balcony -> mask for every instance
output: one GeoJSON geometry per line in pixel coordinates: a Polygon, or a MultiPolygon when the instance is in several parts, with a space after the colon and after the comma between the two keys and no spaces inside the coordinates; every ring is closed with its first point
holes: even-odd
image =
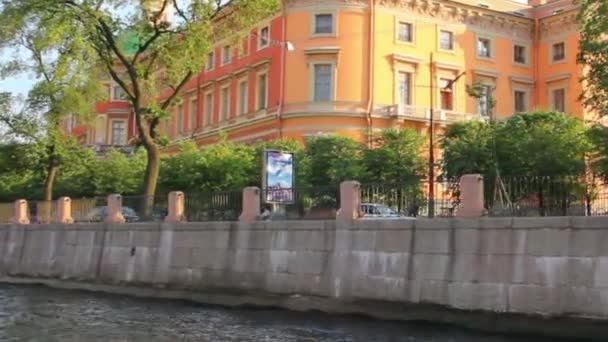
{"type": "Polygon", "coordinates": [[[94,145],[87,145],[87,147],[92,148],[94,149],[97,155],[104,155],[113,150],[129,155],[132,155],[135,151],[135,146],[131,145],[120,145],[100,144],[96,144],[94,145]]]}
{"type": "MultiPolygon", "coordinates": [[[[430,121],[430,107],[424,107],[401,105],[392,105],[390,106],[382,107],[375,110],[376,115],[404,120],[426,122],[430,121]]],[[[463,113],[449,110],[433,109],[433,120],[439,123],[446,124],[476,120],[482,120],[482,118],[479,114],[463,113]]]]}
{"type": "Polygon", "coordinates": [[[329,114],[336,114],[341,115],[352,114],[365,115],[366,111],[366,104],[361,102],[347,101],[311,101],[309,102],[288,103],[284,105],[283,112],[286,116],[292,115],[296,116],[300,115],[329,114]]]}

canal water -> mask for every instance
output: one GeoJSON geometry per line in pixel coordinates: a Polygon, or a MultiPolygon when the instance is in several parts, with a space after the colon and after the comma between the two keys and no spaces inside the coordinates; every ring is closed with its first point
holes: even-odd
{"type": "Polygon", "coordinates": [[[333,316],[316,313],[297,313],[277,310],[237,309],[200,305],[178,301],[142,299],[85,292],[59,290],[35,286],[12,286],[0,285],[0,341],[39,341],[44,342],[63,341],[140,341],[144,342],[161,341],[205,341],[221,342],[244,341],[279,342],[373,342],[377,341],[412,342],[531,342],[550,341],[537,338],[528,338],[478,333],[449,326],[380,321],[362,318],[333,316]]]}

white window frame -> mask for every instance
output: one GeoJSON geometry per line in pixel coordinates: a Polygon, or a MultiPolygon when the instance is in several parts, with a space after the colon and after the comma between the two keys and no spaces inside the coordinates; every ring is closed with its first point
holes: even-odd
{"type": "Polygon", "coordinates": [[[269,83],[269,74],[267,70],[263,70],[265,71],[261,71],[256,74],[255,91],[255,110],[256,112],[263,111],[267,110],[268,106],[268,99],[269,91],[268,87],[269,83]],[[261,76],[265,76],[265,87],[264,106],[261,106],[260,103],[259,88],[260,90],[259,84],[260,78],[261,76]]]}
{"type": "Polygon", "coordinates": [[[530,101],[530,93],[529,89],[521,88],[514,88],[513,91],[513,108],[512,112],[515,113],[524,113],[529,111],[530,109],[530,105],[529,107],[530,101]],[[524,94],[524,107],[523,111],[518,111],[517,109],[516,100],[517,98],[515,93],[520,92],[524,94]]]}
{"type": "Polygon", "coordinates": [[[454,83],[455,75],[447,75],[443,74],[438,76],[437,80],[438,90],[438,96],[439,104],[438,106],[441,110],[451,112],[456,110],[456,90],[457,82],[454,83]],[[442,83],[440,82],[445,79],[448,83],[452,81],[450,90],[451,96],[451,109],[443,108],[442,100],[443,100],[442,94],[444,91],[443,87],[441,87],[442,83]]]}
{"type": "Polygon", "coordinates": [[[489,60],[494,60],[496,55],[494,38],[486,35],[477,35],[475,43],[475,54],[478,59],[489,60]],[[480,40],[487,40],[489,43],[489,56],[484,56],[479,54],[479,46],[480,40]]]}
{"type": "Polygon", "coordinates": [[[329,102],[335,101],[336,97],[337,77],[337,70],[336,66],[337,64],[335,60],[315,60],[314,62],[310,62],[309,65],[310,72],[309,97],[311,102],[327,102],[325,101],[315,101],[315,67],[318,65],[331,65],[331,74],[330,78],[331,82],[330,87],[331,92],[329,98],[329,102]]]}
{"type": "Polygon", "coordinates": [[[211,50],[213,51],[208,52],[207,57],[207,64],[205,70],[205,71],[209,72],[214,70],[215,68],[215,49],[211,50]],[[209,65],[209,56],[211,56],[211,61],[212,61],[209,65]]]}
{"type": "Polygon", "coordinates": [[[528,66],[529,64],[529,52],[530,50],[528,45],[526,44],[519,43],[515,42],[514,44],[513,42],[513,48],[512,53],[513,53],[512,57],[512,61],[514,65],[521,66],[528,66]],[[515,60],[515,53],[517,45],[524,48],[524,61],[523,63],[515,60]]]}
{"type": "Polygon", "coordinates": [[[409,74],[409,88],[408,86],[409,94],[409,104],[403,104],[409,106],[413,106],[414,100],[414,87],[413,87],[415,75],[411,70],[403,69],[395,69],[394,82],[394,88],[395,86],[394,94],[395,98],[394,102],[400,106],[402,105],[400,101],[401,99],[400,86],[399,77],[401,73],[409,74]]]}
{"type": "Polygon", "coordinates": [[[494,113],[493,112],[496,108],[497,107],[496,98],[494,95],[497,93],[496,84],[488,82],[481,82],[481,86],[482,85],[491,89],[491,96],[494,100],[494,107],[490,108],[488,102],[488,105],[489,113],[485,114],[481,112],[481,98],[477,98],[477,111],[480,116],[480,117],[484,117],[491,118],[494,113]]]}
{"type": "Polygon", "coordinates": [[[112,84],[110,88],[110,97],[112,102],[128,102],[127,94],[121,86],[117,84],[112,84]],[[120,89],[124,95],[124,98],[116,98],[115,95],[115,89],[120,89]]]}
{"type": "Polygon", "coordinates": [[[198,100],[196,96],[194,96],[194,97],[190,99],[189,106],[189,125],[190,131],[195,131],[198,125],[198,106],[199,108],[198,100]]]}
{"type": "Polygon", "coordinates": [[[337,15],[336,11],[321,11],[317,12],[311,12],[311,24],[310,35],[313,37],[337,37],[337,15]],[[316,33],[317,15],[331,15],[332,19],[332,32],[328,33],[316,33]]]}
{"type": "Polygon", "coordinates": [[[404,18],[396,17],[395,20],[395,36],[394,40],[396,44],[405,45],[415,46],[416,44],[416,25],[414,21],[404,18]],[[403,41],[399,39],[399,34],[400,24],[403,24],[409,24],[411,28],[411,41],[403,41]]]}
{"type": "Polygon", "coordinates": [[[445,52],[451,52],[451,53],[455,52],[456,48],[455,34],[454,30],[449,29],[441,27],[438,28],[437,40],[438,38],[437,47],[438,51],[445,52]],[[441,42],[441,36],[442,32],[447,32],[451,34],[451,49],[446,49],[442,47],[441,42]]]}
{"type": "Polygon", "coordinates": [[[550,51],[549,56],[551,65],[552,64],[556,64],[565,63],[567,59],[567,46],[565,41],[555,41],[550,44],[550,51]],[[554,52],[555,46],[560,44],[563,44],[564,48],[563,58],[558,60],[554,59],[554,52]]]}
{"type": "Polygon", "coordinates": [[[269,47],[270,46],[271,36],[271,30],[270,25],[264,25],[259,27],[256,34],[257,38],[257,50],[259,51],[269,47]],[[261,34],[264,29],[268,29],[268,35],[267,39],[266,44],[262,44],[262,34],[261,34]]]}
{"type": "Polygon", "coordinates": [[[213,125],[214,107],[214,93],[213,89],[211,89],[204,92],[204,123],[203,127],[207,128],[208,127],[213,125]],[[210,103],[209,107],[208,103],[210,103]]]}
{"type": "Polygon", "coordinates": [[[219,97],[220,97],[219,105],[220,113],[219,111],[220,117],[220,122],[226,122],[230,120],[231,118],[231,85],[229,82],[228,84],[221,86],[219,90],[219,97]],[[226,97],[227,95],[226,102],[226,108],[224,108],[224,103],[223,99],[224,91],[226,91],[226,97]],[[226,111],[224,114],[224,109],[226,109],[226,111]]]}
{"type": "Polygon", "coordinates": [[[221,53],[222,57],[221,62],[222,66],[230,64],[232,61],[232,47],[229,45],[223,45],[221,49],[221,53]],[[228,51],[226,52],[226,47],[228,51]]]}
{"type": "Polygon", "coordinates": [[[111,119],[109,123],[110,123],[109,132],[110,130],[110,137],[109,141],[112,146],[123,146],[127,144],[128,138],[128,120],[124,119],[111,119]],[[124,125],[124,139],[123,143],[119,144],[115,144],[114,139],[114,133],[113,124],[115,123],[123,123],[124,125]]]}
{"type": "Polygon", "coordinates": [[[549,88],[549,97],[550,101],[549,106],[552,111],[558,111],[555,105],[555,92],[561,90],[563,90],[563,112],[566,113],[568,112],[568,103],[567,99],[568,93],[568,89],[565,85],[562,85],[558,86],[554,86],[549,88]]]}
{"type": "Polygon", "coordinates": [[[242,116],[248,114],[249,110],[249,81],[248,77],[244,77],[237,81],[237,116],[242,116]],[[245,83],[245,88],[244,95],[241,89],[241,85],[245,83]],[[244,109],[243,107],[244,104],[244,109]]]}

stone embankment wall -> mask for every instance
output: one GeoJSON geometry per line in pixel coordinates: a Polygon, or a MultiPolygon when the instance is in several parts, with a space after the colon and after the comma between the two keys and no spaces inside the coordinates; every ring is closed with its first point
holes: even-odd
{"type": "MultiPolygon", "coordinates": [[[[519,316],[514,314],[608,319],[608,218],[497,218],[430,220],[356,221],[349,223],[332,221],[258,222],[250,224],[232,223],[40,225],[24,226],[0,226],[0,271],[7,282],[26,281],[82,284],[119,288],[155,289],[151,295],[182,297],[220,304],[252,304],[273,305],[297,309],[318,309],[337,312],[360,312],[387,318],[433,319],[457,322],[476,310],[492,312],[491,317],[519,316]],[[454,315],[441,314],[447,309],[461,309],[454,315]]],[[[498,327],[497,321],[477,320],[477,327],[508,330],[510,326],[498,327]]]]}

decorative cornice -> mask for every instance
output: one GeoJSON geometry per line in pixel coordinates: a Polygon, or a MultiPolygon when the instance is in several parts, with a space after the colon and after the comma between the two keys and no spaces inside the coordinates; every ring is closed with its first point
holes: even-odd
{"type": "Polygon", "coordinates": [[[531,85],[532,85],[536,82],[533,79],[526,76],[522,76],[512,75],[514,76],[510,76],[510,80],[513,82],[531,85]]]}
{"type": "Polygon", "coordinates": [[[549,77],[545,79],[545,83],[555,82],[564,80],[569,79],[573,76],[572,75],[571,73],[560,73],[562,74],[557,74],[549,77]]]}
{"type": "Polygon", "coordinates": [[[501,74],[497,71],[489,69],[475,68],[477,69],[473,69],[473,73],[476,75],[494,78],[498,78],[500,75],[501,74]]]}
{"type": "Polygon", "coordinates": [[[251,64],[250,65],[251,68],[259,68],[264,66],[270,64],[271,60],[271,58],[265,58],[261,60],[253,63],[251,64]]]}
{"type": "Polygon", "coordinates": [[[339,46],[322,46],[320,47],[313,47],[307,48],[303,51],[306,55],[327,54],[337,54],[341,51],[339,46]]]}
{"type": "Polygon", "coordinates": [[[561,36],[573,32],[577,32],[579,29],[577,18],[578,13],[575,9],[555,16],[545,18],[540,21],[540,29],[541,39],[551,39],[552,37],[561,36]]]}
{"type": "Polygon", "coordinates": [[[419,64],[422,60],[423,59],[414,56],[396,53],[395,52],[392,56],[393,63],[398,62],[403,62],[408,63],[419,64]]]}
{"type": "Polygon", "coordinates": [[[459,72],[463,70],[464,70],[465,67],[460,65],[446,62],[436,61],[434,63],[435,67],[440,69],[451,70],[459,72]]]}

